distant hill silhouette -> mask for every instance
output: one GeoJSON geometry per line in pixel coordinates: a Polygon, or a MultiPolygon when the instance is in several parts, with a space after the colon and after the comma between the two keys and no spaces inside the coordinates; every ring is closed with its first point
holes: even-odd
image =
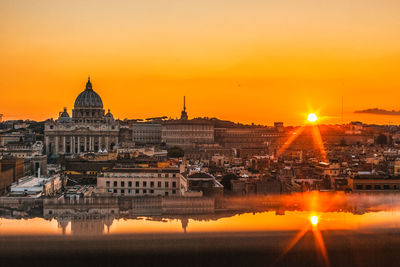
{"type": "Polygon", "coordinates": [[[355,111],[354,113],[374,114],[379,115],[400,115],[400,111],[396,111],[394,110],[390,111],[382,109],[375,108],[374,109],[370,109],[355,111]]]}

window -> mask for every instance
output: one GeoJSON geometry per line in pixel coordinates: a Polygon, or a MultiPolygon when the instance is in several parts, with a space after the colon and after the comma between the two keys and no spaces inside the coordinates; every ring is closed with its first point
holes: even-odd
{"type": "Polygon", "coordinates": [[[176,188],[176,182],[174,182],[176,181],[172,182],[172,187],[175,188],[176,188]]]}
{"type": "Polygon", "coordinates": [[[139,183],[138,180],[135,184],[136,187],[139,187],[139,183]]]}
{"type": "Polygon", "coordinates": [[[143,183],[143,187],[146,187],[147,186],[147,182],[145,180],[143,183]]]}
{"type": "Polygon", "coordinates": [[[131,194],[132,192],[132,190],[130,189],[128,189],[128,194],[131,194]]]}
{"type": "Polygon", "coordinates": [[[375,185],[374,188],[376,190],[380,190],[381,188],[381,186],[379,185],[375,185]]]}
{"type": "Polygon", "coordinates": [[[154,182],[152,180],[150,183],[150,187],[154,187],[154,182]]]}
{"type": "Polygon", "coordinates": [[[128,183],[128,187],[132,187],[132,182],[130,180],[128,183]]]}
{"type": "Polygon", "coordinates": [[[365,188],[367,190],[371,190],[372,188],[372,186],[370,185],[366,185],[365,188]]]}
{"type": "Polygon", "coordinates": [[[117,193],[117,189],[115,189],[114,188],[113,193],[117,193]]]}
{"type": "Polygon", "coordinates": [[[165,195],[166,196],[168,196],[168,192],[166,190],[165,195]]]}
{"type": "Polygon", "coordinates": [[[139,190],[137,188],[135,191],[136,194],[139,194],[139,190]]]}
{"type": "Polygon", "coordinates": [[[172,177],[176,177],[176,174],[172,174],[172,177]]]}
{"type": "Polygon", "coordinates": [[[165,174],[165,178],[168,178],[169,176],[169,174],[165,174]]]}
{"type": "Polygon", "coordinates": [[[162,182],[158,181],[158,187],[161,188],[161,183],[162,182]]]}
{"type": "Polygon", "coordinates": [[[110,187],[110,181],[106,181],[106,187],[110,187]]]}
{"type": "Polygon", "coordinates": [[[150,190],[150,193],[153,194],[154,192],[154,190],[150,190]]]}
{"type": "Polygon", "coordinates": [[[125,187],[125,182],[123,181],[121,181],[121,187],[125,187]]]}
{"type": "Polygon", "coordinates": [[[358,184],[356,186],[357,191],[358,190],[362,190],[363,188],[363,186],[358,184]]]}
{"type": "Polygon", "coordinates": [[[143,189],[143,193],[146,194],[147,192],[147,190],[145,189],[143,189]]]}
{"type": "MultiPolygon", "coordinates": [[[[158,174],[158,177],[161,178],[161,174],[158,174]]],[[[399,170],[400,170],[400,169],[399,168],[399,170]]]]}
{"type": "Polygon", "coordinates": [[[123,189],[121,189],[121,194],[124,194],[125,192],[125,190],[123,189]]]}
{"type": "Polygon", "coordinates": [[[383,189],[388,190],[390,189],[390,186],[389,185],[385,185],[384,184],[383,189]]]}
{"type": "Polygon", "coordinates": [[[117,181],[114,181],[113,185],[114,183],[114,187],[117,187],[117,181]]]}
{"type": "Polygon", "coordinates": [[[176,190],[172,190],[172,194],[176,194],[176,190]]]}
{"type": "Polygon", "coordinates": [[[165,187],[168,188],[169,186],[169,182],[165,182],[165,187]]]}

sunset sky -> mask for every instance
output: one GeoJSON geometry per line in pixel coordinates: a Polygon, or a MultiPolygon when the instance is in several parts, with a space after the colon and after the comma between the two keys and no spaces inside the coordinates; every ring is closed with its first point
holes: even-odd
{"type": "Polygon", "coordinates": [[[24,1],[18,0],[0,0],[0,111],[6,119],[27,118],[41,120],[57,116],[65,105],[70,112],[76,97],[84,88],[89,74],[94,88],[101,96],[106,109],[110,108],[116,118],[143,118],[155,116],[180,116],[183,95],[187,96],[188,113],[190,117],[206,116],[248,123],[272,124],[275,120],[298,125],[303,123],[308,112],[315,112],[328,123],[341,123],[342,95],[344,106],[344,121],[357,120],[382,123],[400,123],[400,116],[372,116],[352,113],[356,110],[374,108],[400,110],[400,0],[281,0],[277,1],[257,0],[204,0],[200,1],[168,0],[127,1],[121,0],[71,0],[67,1],[47,0],[24,1]]]}

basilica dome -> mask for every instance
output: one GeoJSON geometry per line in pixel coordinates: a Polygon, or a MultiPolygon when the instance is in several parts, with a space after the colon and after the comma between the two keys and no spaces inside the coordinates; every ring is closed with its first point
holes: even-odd
{"type": "Polygon", "coordinates": [[[98,108],[102,109],[103,108],[103,104],[101,99],[99,95],[92,89],[92,85],[89,78],[87,82],[85,90],[79,94],[75,101],[74,106],[75,109],[84,108],[98,108]]]}

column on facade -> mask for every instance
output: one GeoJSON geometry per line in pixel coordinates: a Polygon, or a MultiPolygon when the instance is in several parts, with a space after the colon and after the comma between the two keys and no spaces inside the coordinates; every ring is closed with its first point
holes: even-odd
{"type": "Polygon", "coordinates": [[[102,148],[101,143],[102,136],[99,136],[98,138],[98,142],[99,150],[103,149],[102,148]]]}
{"type": "Polygon", "coordinates": [[[66,136],[63,136],[63,152],[65,155],[66,151],[66,136]]]}
{"type": "Polygon", "coordinates": [[[84,141],[84,150],[87,151],[87,136],[85,136],[84,141]]]}
{"type": "Polygon", "coordinates": [[[59,136],[56,136],[55,139],[55,154],[58,154],[59,146],[59,136]]]}
{"type": "Polygon", "coordinates": [[[60,136],[56,136],[56,142],[55,140],[56,145],[56,149],[55,150],[57,155],[59,151],[59,147],[61,145],[59,144],[61,140],[60,141],[60,136]]]}
{"type": "Polygon", "coordinates": [[[80,150],[80,136],[77,137],[78,153],[82,152],[80,150]]]}
{"type": "Polygon", "coordinates": [[[107,140],[105,140],[107,152],[109,149],[109,136],[105,136],[107,137],[105,139],[107,140]]]}
{"type": "Polygon", "coordinates": [[[73,139],[71,135],[70,137],[70,152],[72,155],[73,151],[73,139]]]}
{"type": "Polygon", "coordinates": [[[47,136],[46,135],[45,140],[46,154],[49,154],[49,136],[47,136]]]}
{"type": "Polygon", "coordinates": [[[89,151],[90,151],[94,150],[92,148],[92,136],[89,136],[89,151]]]}

